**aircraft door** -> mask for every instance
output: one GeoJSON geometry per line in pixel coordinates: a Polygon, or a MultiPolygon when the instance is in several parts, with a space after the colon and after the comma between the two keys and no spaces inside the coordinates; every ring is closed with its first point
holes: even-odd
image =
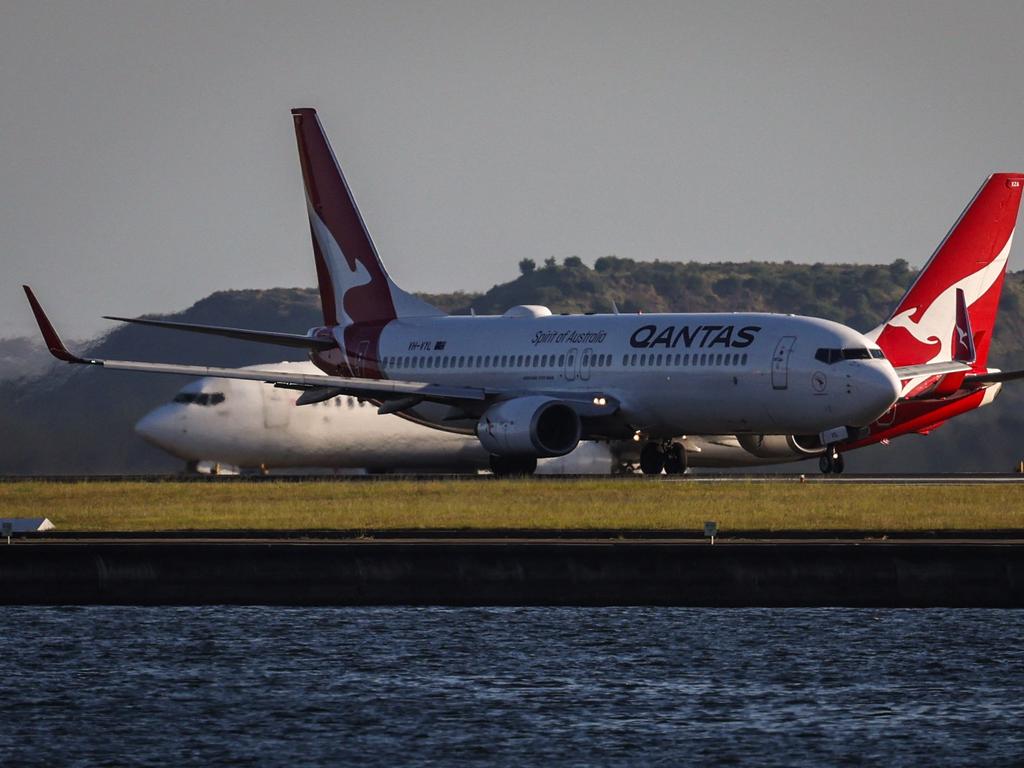
{"type": "Polygon", "coordinates": [[[263,408],[264,424],[267,429],[286,427],[290,419],[291,410],[294,406],[294,400],[286,394],[286,390],[265,384],[260,387],[263,400],[263,408]]]}
{"type": "Polygon", "coordinates": [[[576,377],[576,367],[578,355],[578,349],[574,348],[569,350],[566,354],[564,370],[564,375],[567,380],[574,380],[576,377]]]}
{"type": "Polygon", "coordinates": [[[582,356],[580,360],[580,370],[579,375],[581,380],[590,380],[590,370],[594,354],[592,349],[588,348],[583,350],[582,356]]]}
{"type": "Polygon", "coordinates": [[[791,352],[796,339],[792,336],[785,336],[780,339],[773,353],[771,375],[772,387],[777,390],[786,389],[788,386],[788,363],[791,352]]]}

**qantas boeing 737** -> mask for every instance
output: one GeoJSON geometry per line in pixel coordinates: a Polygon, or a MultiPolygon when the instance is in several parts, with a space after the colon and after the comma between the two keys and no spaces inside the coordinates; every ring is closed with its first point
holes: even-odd
{"type": "Polygon", "coordinates": [[[674,435],[733,435],[768,448],[778,442],[819,453],[834,465],[843,450],[869,439],[903,403],[926,397],[985,398],[984,389],[1023,372],[999,373],[984,367],[1021,194],[1022,174],[994,174],[985,183],[888,321],[868,336],[830,320],[768,313],[553,315],[544,307],[517,306],[498,316],[449,316],[395,285],[380,259],[313,109],[292,111],[307,202],[324,324],[303,334],[248,330],[147,319],[111,318],[128,322],[305,348],[322,374],[86,359],[67,351],[29,288],[25,289],[49,350],[62,361],[112,369],[255,380],[301,391],[297,406],[347,395],[374,401],[380,413],[394,413],[437,429],[475,435],[488,453],[495,474],[528,474],[540,458],[566,455],[583,439],[632,440],[642,443],[641,465],[645,472],[684,472],[687,455],[674,435]]]}

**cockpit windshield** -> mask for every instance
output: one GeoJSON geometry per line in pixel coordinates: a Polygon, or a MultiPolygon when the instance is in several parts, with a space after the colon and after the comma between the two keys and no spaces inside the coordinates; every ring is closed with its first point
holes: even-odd
{"type": "Polygon", "coordinates": [[[213,406],[224,402],[225,398],[224,393],[208,393],[202,392],[198,393],[192,392],[179,392],[173,399],[174,403],[193,404],[204,406],[213,406]]]}
{"type": "Polygon", "coordinates": [[[884,352],[880,349],[856,348],[819,348],[815,354],[815,359],[820,361],[829,365],[836,363],[842,360],[853,360],[884,359],[884,352]]]}

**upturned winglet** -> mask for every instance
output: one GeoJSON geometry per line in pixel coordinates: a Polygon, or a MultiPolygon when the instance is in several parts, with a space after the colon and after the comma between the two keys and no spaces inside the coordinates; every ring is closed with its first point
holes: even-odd
{"type": "Polygon", "coordinates": [[[71,353],[64,345],[29,286],[22,285],[48,350],[54,357],[65,362],[83,364],[93,364],[94,361],[79,357],[71,353]]]}

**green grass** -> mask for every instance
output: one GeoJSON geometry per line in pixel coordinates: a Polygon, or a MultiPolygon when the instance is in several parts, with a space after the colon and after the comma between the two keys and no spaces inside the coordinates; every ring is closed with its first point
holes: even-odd
{"type": "Polygon", "coordinates": [[[62,531],[143,531],[152,530],[474,528],[613,529],[701,529],[705,520],[717,520],[721,531],[838,529],[890,531],[961,529],[1024,528],[1024,491],[1015,485],[875,485],[850,483],[746,482],[687,483],[626,479],[551,481],[431,481],[204,483],[87,482],[83,483],[23,482],[0,484],[0,517],[47,517],[62,531]]]}

